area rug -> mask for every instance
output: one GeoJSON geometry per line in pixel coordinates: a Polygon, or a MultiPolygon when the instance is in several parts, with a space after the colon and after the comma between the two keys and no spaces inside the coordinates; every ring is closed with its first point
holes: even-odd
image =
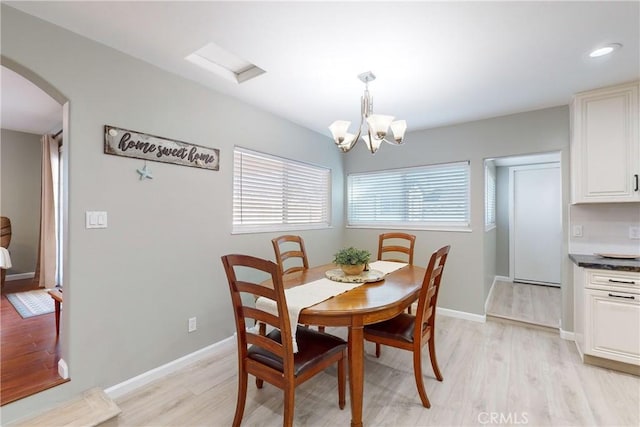
{"type": "Polygon", "coordinates": [[[7,294],[6,297],[16,310],[20,314],[22,318],[26,318],[51,313],[54,311],[54,300],[48,293],[46,290],[35,290],[30,291],[7,294]]]}

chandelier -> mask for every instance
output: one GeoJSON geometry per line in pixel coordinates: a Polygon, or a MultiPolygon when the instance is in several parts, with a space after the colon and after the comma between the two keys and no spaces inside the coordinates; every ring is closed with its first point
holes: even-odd
{"type": "Polygon", "coordinates": [[[368,88],[368,83],[376,79],[375,75],[370,71],[358,74],[358,78],[365,84],[364,94],[361,98],[361,120],[357,134],[348,133],[348,129],[351,123],[350,121],[338,120],[332,123],[329,127],[335,143],[340,150],[345,153],[350,151],[357,143],[361,135],[364,142],[371,153],[375,154],[383,142],[395,145],[402,144],[407,125],[405,120],[393,121],[395,116],[373,114],[373,103],[368,88]],[[390,128],[393,138],[392,140],[386,139],[390,128]]]}

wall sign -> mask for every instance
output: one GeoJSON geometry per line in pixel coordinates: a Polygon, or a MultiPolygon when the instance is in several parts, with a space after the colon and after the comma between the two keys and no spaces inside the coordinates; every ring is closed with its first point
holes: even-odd
{"type": "Polygon", "coordinates": [[[169,139],[111,126],[105,125],[104,153],[109,154],[180,165],[215,170],[219,170],[219,150],[175,140],[169,139]]]}

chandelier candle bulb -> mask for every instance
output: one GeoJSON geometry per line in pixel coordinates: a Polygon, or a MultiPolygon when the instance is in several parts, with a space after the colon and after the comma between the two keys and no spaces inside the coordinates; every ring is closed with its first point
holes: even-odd
{"type": "Polygon", "coordinates": [[[375,75],[370,71],[358,74],[358,78],[365,84],[365,89],[361,101],[361,119],[357,134],[348,133],[348,129],[351,123],[350,121],[337,120],[329,126],[334,142],[341,151],[345,153],[350,151],[357,143],[361,136],[366,145],[368,150],[373,154],[375,154],[383,141],[393,145],[397,145],[402,144],[407,127],[406,120],[393,121],[395,116],[385,115],[373,114],[373,105],[372,98],[368,89],[368,83],[376,79],[375,75]],[[392,140],[385,139],[390,130],[393,136],[392,140]]]}

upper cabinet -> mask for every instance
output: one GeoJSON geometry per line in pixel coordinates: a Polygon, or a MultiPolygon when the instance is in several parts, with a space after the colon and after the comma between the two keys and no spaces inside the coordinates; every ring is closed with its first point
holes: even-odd
{"type": "Polygon", "coordinates": [[[572,203],[615,202],[640,202],[639,182],[640,166],[640,153],[639,82],[627,84],[580,93],[575,96],[572,106],[571,164],[572,192],[572,203]]]}

